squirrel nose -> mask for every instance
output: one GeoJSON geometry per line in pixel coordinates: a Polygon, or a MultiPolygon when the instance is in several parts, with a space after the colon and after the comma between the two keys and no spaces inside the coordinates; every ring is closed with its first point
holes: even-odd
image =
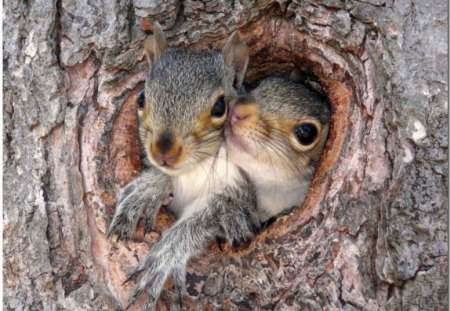
{"type": "Polygon", "coordinates": [[[236,124],[244,122],[244,120],[248,119],[249,118],[251,114],[247,113],[241,109],[233,109],[231,112],[230,120],[232,124],[236,124]]]}
{"type": "Polygon", "coordinates": [[[249,121],[251,116],[256,114],[258,110],[257,104],[250,98],[245,97],[241,97],[236,100],[234,104],[230,110],[229,119],[232,125],[241,125],[249,121]]]}
{"type": "Polygon", "coordinates": [[[153,154],[153,157],[155,161],[159,166],[166,167],[172,167],[176,162],[178,158],[177,156],[173,156],[158,154],[153,154]]]}
{"type": "Polygon", "coordinates": [[[167,132],[163,132],[163,133],[159,135],[157,139],[151,144],[150,151],[151,155],[154,160],[159,166],[168,167],[172,167],[178,161],[180,156],[182,152],[182,147],[176,140],[171,133],[167,132]]]}

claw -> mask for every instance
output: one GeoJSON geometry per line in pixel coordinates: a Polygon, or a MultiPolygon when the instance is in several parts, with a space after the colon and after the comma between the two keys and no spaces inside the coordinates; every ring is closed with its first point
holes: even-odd
{"type": "Polygon", "coordinates": [[[260,233],[261,229],[261,226],[258,224],[253,223],[252,226],[252,231],[255,235],[256,234],[260,233]]]}
{"type": "Polygon", "coordinates": [[[137,300],[142,293],[144,289],[145,288],[136,287],[138,288],[135,288],[131,296],[129,297],[128,302],[128,307],[132,306],[137,300]]]}
{"type": "Polygon", "coordinates": [[[118,225],[122,222],[123,222],[123,217],[119,214],[117,215],[115,215],[115,216],[110,224],[109,228],[107,230],[106,235],[109,239],[115,233],[116,233],[118,225]]]}
{"type": "Polygon", "coordinates": [[[127,283],[135,278],[137,276],[135,276],[131,274],[130,275],[129,274],[127,278],[121,285],[123,286],[127,283]]]}
{"type": "Polygon", "coordinates": [[[142,262],[136,267],[134,269],[128,276],[126,280],[122,283],[122,286],[129,282],[129,281],[133,280],[144,270],[148,263],[148,265],[150,269],[150,271],[155,269],[151,266],[151,262],[150,259],[146,259],[144,265],[142,262]]]}
{"type": "Polygon", "coordinates": [[[109,240],[111,238],[112,232],[112,226],[110,225],[111,226],[107,229],[106,234],[106,236],[109,240]]]}
{"type": "Polygon", "coordinates": [[[225,241],[224,238],[218,237],[217,235],[216,240],[216,242],[220,251],[223,251],[222,245],[224,242],[225,241]]]}
{"type": "Polygon", "coordinates": [[[109,235],[107,231],[106,234],[106,236],[109,242],[112,242],[110,243],[114,242],[114,235],[113,233],[109,233],[109,235]]]}
{"type": "Polygon", "coordinates": [[[129,282],[130,281],[135,279],[139,274],[142,270],[138,270],[136,269],[130,273],[127,278],[122,284],[122,286],[129,282]]]}
{"type": "Polygon", "coordinates": [[[151,310],[155,310],[156,304],[156,299],[154,297],[150,296],[149,295],[149,300],[146,305],[145,310],[149,311],[151,310]]]}
{"type": "Polygon", "coordinates": [[[180,308],[180,310],[183,310],[183,292],[181,291],[177,291],[177,302],[180,308]]]}
{"type": "Polygon", "coordinates": [[[249,245],[251,241],[251,239],[247,237],[243,239],[241,243],[241,246],[245,246],[244,247],[249,245]]]}
{"type": "Polygon", "coordinates": [[[173,274],[174,286],[177,297],[178,303],[180,307],[180,310],[182,310],[183,304],[183,298],[185,290],[186,284],[186,270],[184,265],[183,265],[174,269],[173,274]]]}
{"type": "Polygon", "coordinates": [[[276,217],[272,217],[270,218],[266,221],[263,223],[263,227],[266,228],[267,228],[274,223],[277,219],[276,217]]]}
{"type": "Polygon", "coordinates": [[[107,239],[110,241],[112,241],[112,236],[113,234],[111,228],[108,228],[108,229],[105,234],[106,234],[107,239]]]}
{"type": "Polygon", "coordinates": [[[183,308],[183,297],[182,295],[178,295],[178,301],[180,308],[181,311],[183,308]]]}
{"type": "Polygon", "coordinates": [[[233,240],[232,244],[232,248],[235,250],[237,250],[240,246],[240,242],[236,240],[233,240]]]}
{"type": "Polygon", "coordinates": [[[150,269],[144,276],[139,283],[139,284],[134,290],[128,301],[129,306],[135,303],[149,283],[153,278],[153,283],[149,290],[148,289],[149,302],[148,302],[145,310],[154,310],[157,298],[158,298],[163,288],[165,282],[169,273],[168,271],[159,271],[156,273],[155,269],[150,269]]]}
{"type": "Polygon", "coordinates": [[[153,230],[154,224],[154,223],[153,219],[149,218],[148,217],[145,221],[144,228],[144,236],[148,233],[149,233],[153,230]]]}

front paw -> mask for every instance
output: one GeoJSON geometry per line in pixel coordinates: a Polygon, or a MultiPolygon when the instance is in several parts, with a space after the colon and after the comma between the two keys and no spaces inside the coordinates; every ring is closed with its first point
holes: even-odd
{"type": "MultiPolygon", "coordinates": [[[[145,235],[150,232],[154,229],[156,214],[155,210],[150,208],[146,208],[148,209],[144,209],[144,218],[145,220],[143,229],[144,231],[144,235],[145,235]]],[[[166,207],[170,205],[173,200],[173,196],[174,195],[170,194],[166,196],[165,196],[161,204],[162,207],[166,207]]]]}
{"type": "Polygon", "coordinates": [[[142,271],[147,270],[133,291],[128,301],[128,308],[135,303],[146,288],[147,288],[148,299],[145,310],[155,310],[156,303],[164,287],[165,282],[169,276],[173,275],[174,288],[178,299],[178,303],[181,308],[186,286],[186,262],[175,260],[168,249],[164,252],[159,252],[156,250],[148,255],[130,274],[124,283],[128,282],[137,278],[142,271]]]}
{"type": "MultiPolygon", "coordinates": [[[[221,226],[223,230],[224,236],[230,245],[235,249],[247,246],[251,241],[257,233],[258,234],[261,230],[261,224],[256,216],[249,215],[240,210],[236,211],[221,218],[221,226]]],[[[217,241],[218,244],[224,240],[219,238],[217,241]]],[[[219,247],[221,248],[221,244],[219,247]]]]}
{"type": "Polygon", "coordinates": [[[138,187],[136,181],[134,181],[126,186],[121,192],[118,202],[116,206],[116,211],[113,219],[106,233],[108,237],[112,236],[113,234],[117,235],[118,239],[130,238],[135,229],[141,213],[144,208],[144,202],[138,200],[138,187]]]}
{"type": "Polygon", "coordinates": [[[116,207],[116,211],[113,219],[107,231],[107,236],[109,237],[116,233],[118,239],[130,238],[134,233],[139,220],[145,210],[145,233],[151,231],[153,228],[156,214],[167,195],[168,189],[157,187],[155,188],[142,182],[141,179],[137,179],[124,188],[121,193],[119,201],[116,207]]]}

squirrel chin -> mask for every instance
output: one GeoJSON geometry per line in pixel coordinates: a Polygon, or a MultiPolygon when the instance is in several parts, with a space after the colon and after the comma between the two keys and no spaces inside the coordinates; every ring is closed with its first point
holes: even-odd
{"type": "Polygon", "coordinates": [[[150,157],[148,157],[152,165],[165,174],[169,176],[178,176],[182,174],[186,171],[182,166],[174,167],[164,167],[159,165],[150,157]]]}
{"type": "Polygon", "coordinates": [[[240,152],[249,153],[249,151],[246,145],[242,142],[240,138],[239,138],[235,135],[231,135],[226,138],[226,143],[228,148],[232,148],[240,152]]]}
{"type": "Polygon", "coordinates": [[[178,165],[175,167],[166,167],[158,165],[153,159],[149,159],[153,166],[154,166],[159,170],[165,174],[171,177],[177,177],[185,174],[190,172],[196,168],[196,165],[192,165],[184,163],[182,164],[184,165],[178,165]]]}
{"type": "Polygon", "coordinates": [[[231,125],[227,123],[225,129],[225,141],[227,148],[232,148],[239,152],[250,153],[250,151],[248,148],[248,146],[239,135],[234,132],[232,127],[231,125]]]}
{"type": "Polygon", "coordinates": [[[154,164],[160,171],[169,176],[175,177],[183,174],[188,170],[181,168],[170,168],[159,166],[154,164]]]}

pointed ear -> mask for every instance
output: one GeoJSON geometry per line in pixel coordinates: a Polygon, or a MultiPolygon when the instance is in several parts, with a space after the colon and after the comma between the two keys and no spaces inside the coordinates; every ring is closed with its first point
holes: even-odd
{"type": "Polygon", "coordinates": [[[164,51],[166,48],[166,42],[164,34],[162,28],[158,22],[154,22],[152,25],[153,35],[150,36],[145,40],[144,45],[145,53],[146,51],[147,60],[151,68],[152,66],[164,51]]]}
{"type": "Polygon", "coordinates": [[[226,72],[227,77],[232,84],[234,88],[239,89],[242,85],[244,77],[247,67],[249,59],[249,51],[247,46],[242,40],[239,32],[235,31],[227,41],[223,48],[222,53],[224,63],[224,67],[226,72]]]}

